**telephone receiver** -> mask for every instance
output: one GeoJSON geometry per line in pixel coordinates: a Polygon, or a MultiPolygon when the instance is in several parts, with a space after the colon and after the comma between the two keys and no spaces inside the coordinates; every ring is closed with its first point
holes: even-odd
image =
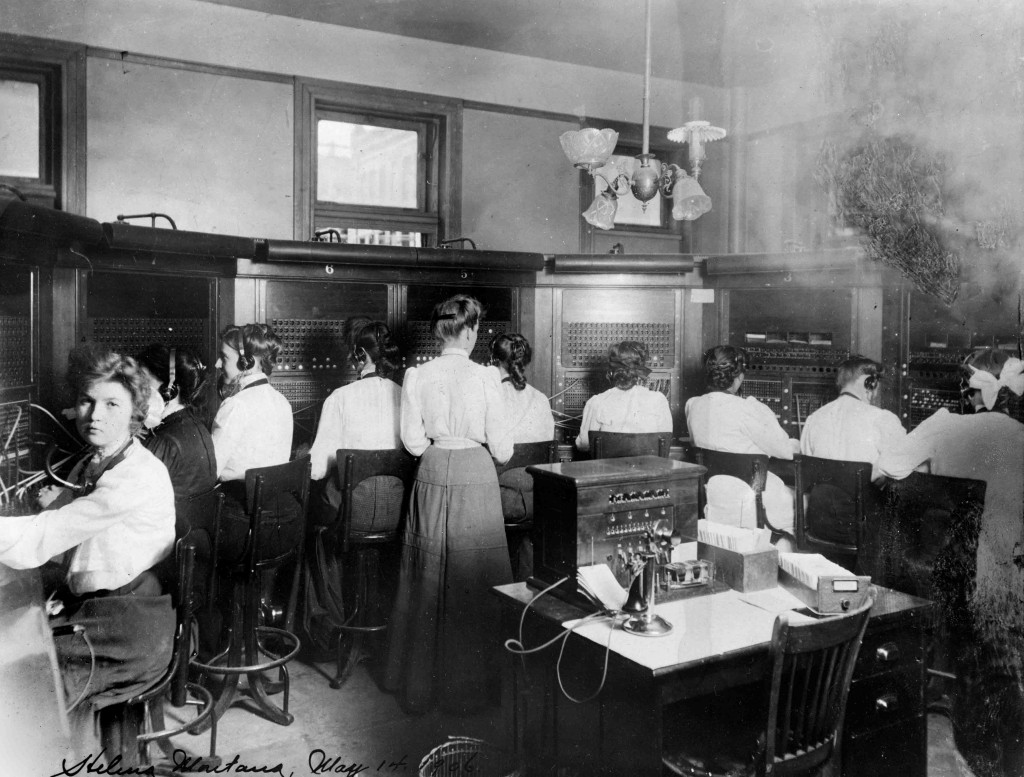
{"type": "Polygon", "coordinates": [[[623,625],[623,630],[628,633],[644,636],[665,636],[673,630],[672,624],[650,610],[654,603],[654,586],[657,573],[657,554],[643,554],[643,563],[631,582],[626,602],[621,610],[630,616],[623,625]]]}

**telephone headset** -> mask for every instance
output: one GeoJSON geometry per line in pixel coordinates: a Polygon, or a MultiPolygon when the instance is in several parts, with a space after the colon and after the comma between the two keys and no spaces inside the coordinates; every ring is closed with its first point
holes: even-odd
{"type": "Polygon", "coordinates": [[[865,379],[864,384],[865,389],[870,391],[876,389],[878,386],[880,376],[876,373],[866,375],[865,379]]]}
{"type": "Polygon", "coordinates": [[[178,395],[180,390],[176,382],[176,349],[172,347],[169,351],[168,370],[168,380],[166,386],[161,387],[159,393],[164,401],[168,402],[178,395]]]}
{"type": "Polygon", "coordinates": [[[241,372],[246,372],[250,370],[255,366],[256,362],[255,358],[249,352],[249,343],[244,330],[239,330],[241,347],[236,365],[241,372]]]}

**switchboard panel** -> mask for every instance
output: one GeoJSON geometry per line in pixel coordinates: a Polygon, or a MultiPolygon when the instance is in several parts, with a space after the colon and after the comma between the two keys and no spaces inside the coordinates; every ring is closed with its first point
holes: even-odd
{"type": "Polygon", "coordinates": [[[682,296],[678,289],[597,289],[574,288],[561,290],[556,296],[555,319],[552,335],[555,355],[552,407],[556,414],[559,441],[571,444],[577,435],[583,410],[587,400],[611,387],[606,379],[608,349],[611,345],[628,340],[643,342],[648,348],[651,372],[646,381],[647,387],[663,393],[669,401],[674,416],[678,416],[680,409],[679,355],[681,344],[682,296]]]}
{"type": "Polygon", "coordinates": [[[26,390],[15,393],[5,392],[0,400],[0,463],[0,515],[24,512],[18,503],[18,484],[32,468],[32,454],[31,450],[32,432],[30,408],[30,398],[26,390]]]}
{"type": "Polygon", "coordinates": [[[473,361],[488,365],[490,358],[489,346],[492,339],[499,334],[519,331],[518,289],[502,287],[459,287],[432,285],[428,286],[416,285],[408,288],[406,300],[405,320],[401,329],[401,344],[406,366],[413,367],[437,357],[441,351],[441,345],[431,332],[430,321],[434,305],[458,293],[465,293],[477,299],[484,307],[484,317],[480,327],[476,344],[470,357],[473,361]]]}
{"type": "Polygon", "coordinates": [[[30,385],[33,381],[33,360],[35,356],[35,345],[33,333],[34,298],[34,271],[26,268],[4,267],[2,280],[0,284],[0,388],[30,385]]]}
{"type": "Polygon", "coordinates": [[[347,321],[357,317],[388,321],[388,285],[381,283],[341,283],[271,280],[265,286],[266,320],[282,341],[282,350],[272,378],[273,385],[291,402],[296,424],[295,444],[313,439],[324,399],[335,389],[358,378],[353,366],[349,361],[345,341],[347,321]]]}
{"type": "Polygon", "coordinates": [[[90,273],[86,279],[85,313],[82,338],[108,347],[117,352],[133,356],[151,344],[161,343],[169,347],[190,349],[210,365],[214,363],[213,342],[212,280],[205,278],[127,274],[101,271],[90,273]]]}

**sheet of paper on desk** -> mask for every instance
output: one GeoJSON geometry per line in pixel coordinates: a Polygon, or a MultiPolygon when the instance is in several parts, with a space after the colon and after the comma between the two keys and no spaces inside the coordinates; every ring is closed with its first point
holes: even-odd
{"type": "Polygon", "coordinates": [[[776,587],[753,592],[739,593],[739,600],[773,614],[804,608],[805,603],[785,589],[776,587]]]}
{"type": "Polygon", "coordinates": [[[767,529],[752,529],[728,525],[703,519],[698,521],[698,540],[706,544],[738,552],[750,552],[767,549],[770,545],[771,532],[767,529]]]}
{"type": "Polygon", "coordinates": [[[620,610],[627,600],[627,591],[621,586],[608,566],[603,563],[590,565],[580,566],[577,571],[578,584],[593,598],[600,602],[605,609],[620,610]]]}

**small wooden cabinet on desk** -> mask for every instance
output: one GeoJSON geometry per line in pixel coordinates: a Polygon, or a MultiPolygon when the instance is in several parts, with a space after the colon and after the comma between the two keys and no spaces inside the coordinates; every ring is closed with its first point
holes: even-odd
{"type": "MultiPolygon", "coordinates": [[[[668,729],[673,704],[700,704],[701,697],[747,686],[757,694],[769,668],[769,646],[774,615],[740,600],[738,593],[728,591],[668,603],[657,608],[676,628],[671,636],[654,639],[634,636],[593,623],[569,635],[559,663],[559,644],[526,656],[510,656],[506,664],[503,701],[507,725],[517,749],[527,761],[530,774],[662,775],[662,755],[679,733],[668,729]],[[600,684],[610,635],[611,645],[603,688],[594,696],[600,684]],[[587,702],[575,703],[564,692],[587,702]]],[[[843,776],[864,777],[898,773],[902,777],[926,777],[927,755],[924,650],[925,631],[930,623],[932,605],[929,601],[880,587],[858,658],[848,702],[842,749],[843,776]]],[[[564,632],[562,624],[585,614],[567,602],[547,595],[528,607],[523,624],[523,644],[529,649],[564,632]]],[[[523,611],[537,591],[522,583],[494,588],[504,613],[502,639],[518,636],[523,611]]]]}

